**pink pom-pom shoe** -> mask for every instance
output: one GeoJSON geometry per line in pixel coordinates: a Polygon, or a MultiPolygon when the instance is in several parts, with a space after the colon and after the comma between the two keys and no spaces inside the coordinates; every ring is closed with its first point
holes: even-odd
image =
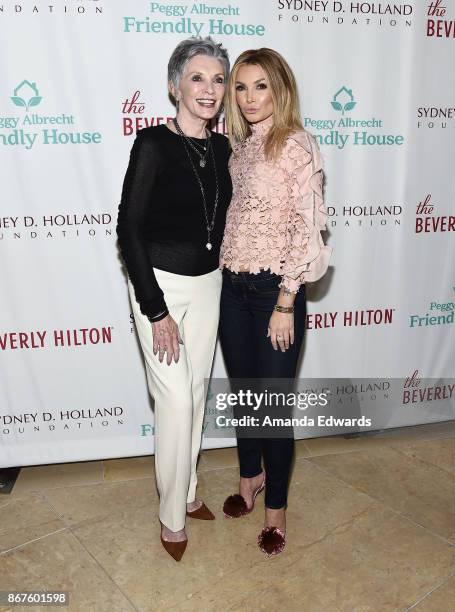
{"type": "Polygon", "coordinates": [[[255,502],[256,497],[260,492],[264,490],[265,486],[265,473],[264,478],[260,486],[254,491],[253,496],[252,505],[249,509],[244,498],[239,494],[230,495],[225,501],[223,507],[223,512],[226,518],[238,518],[246,515],[252,512],[255,502]]]}
{"type": "Polygon", "coordinates": [[[268,557],[274,556],[282,552],[285,546],[285,535],[278,527],[264,527],[258,537],[258,545],[261,551],[268,557]]]}

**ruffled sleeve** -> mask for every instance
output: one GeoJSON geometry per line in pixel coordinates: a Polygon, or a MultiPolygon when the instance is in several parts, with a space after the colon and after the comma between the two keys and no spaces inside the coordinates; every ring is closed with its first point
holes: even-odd
{"type": "Polygon", "coordinates": [[[323,197],[323,169],[321,156],[318,144],[314,137],[304,130],[292,134],[285,149],[286,153],[285,165],[290,179],[290,194],[293,204],[288,221],[287,247],[285,261],[282,269],[283,279],[280,285],[293,292],[297,292],[301,284],[318,280],[326,273],[333,248],[324,244],[320,231],[326,230],[327,212],[323,197]]]}

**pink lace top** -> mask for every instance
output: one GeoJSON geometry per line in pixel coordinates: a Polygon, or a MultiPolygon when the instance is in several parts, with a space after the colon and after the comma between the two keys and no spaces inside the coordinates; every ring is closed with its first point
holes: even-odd
{"type": "Polygon", "coordinates": [[[264,140],[273,122],[273,115],[259,123],[251,124],[252,135],[235,146],[229,162],[229,167],[233,184],[233,196],[227,212],[225,232],[220,253],[220,267],[226,267],[235,272],[244,269],[257,274],[262,268],[283,276],[280,285],[296,293],[302,283],[320,278],[326,271],[331,251],[322,241],[320,230],[325,228],[327,214],[324,206],[322,190],[323,174],[320,154],[316,139],[304,130],[293,133],[287,139],[278,161],[266,161],[264,154],[264,140]]]}

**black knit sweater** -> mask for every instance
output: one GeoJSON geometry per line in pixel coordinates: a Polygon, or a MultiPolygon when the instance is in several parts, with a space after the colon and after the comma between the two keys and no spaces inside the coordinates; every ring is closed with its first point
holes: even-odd
{"type": "MultiPolygon", "coordinates": [[[[180,136],[163,124],[138,131],[130,153],[129,163],[124,180],[117,224],[118,245],[142,313],[156,321],[167,315],[167,309],[164,294],[155,277],[154,268],[182,275],[197,276],[211,272],[219,267],[219,252],[223,235],[226,213],[232,195],[232,186],[228,170],[229,142],[225,136],[212,132],[212,143],[219,185],[219,198],[214,228],[211,234],[212,250],[207,250],[207,231],[201,191],[180,136]]],[[[205,190],[208,218],[212,219],[216,185],[212,159],[209,155],[205,168],[200,168],[198,155],[189,147],[190,153],[205,190]]],[[[201,138],[195,142],[206,143],[201,138]]]]}

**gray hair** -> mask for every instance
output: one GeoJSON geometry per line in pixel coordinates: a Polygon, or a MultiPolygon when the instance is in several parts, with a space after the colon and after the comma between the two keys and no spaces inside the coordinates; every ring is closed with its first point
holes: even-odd
{"type": "Polygon", "coordinates": [[[225,82],[228,78],[230,67],[228,53],[221,43],[215,43],[211,37],[208,36],[204,38],[200,37],[191,37],[180,42],[174,50],[168,64],[168,81],[172,83],[176,89],[178,88],[181,77],[188,61],[197,55],[206,55],[219,60],[223,67],[225,82]]]}

